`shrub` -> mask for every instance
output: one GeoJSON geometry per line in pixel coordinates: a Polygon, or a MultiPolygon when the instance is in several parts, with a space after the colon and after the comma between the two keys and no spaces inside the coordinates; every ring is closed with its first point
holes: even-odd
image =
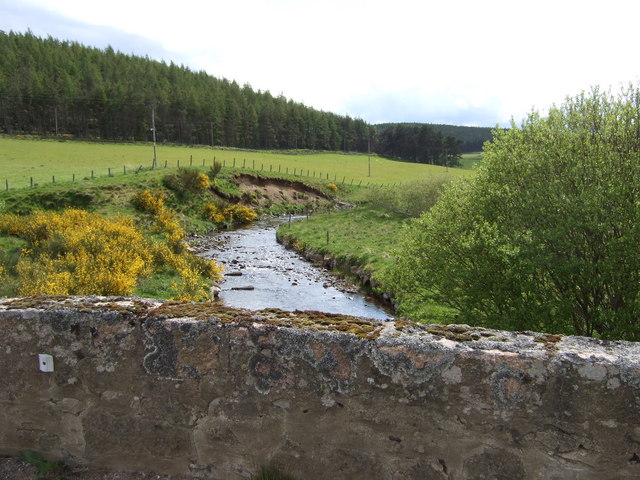
{"type": "Polygon", "coordinates": [[[224,223],[225,219],[223,211],[219,206],[211,202],[207,202],[204,206],[203,213],[205,218],[215,223],[224,223]]]}
{"type": "Polygon", "coordinates": [[[406,231],[397,255],[396,279],[404,295],[419,292],[425,299],[434,298],[458,310],[463,321],[495,327],[522,330],[530,329],[601,337],[640,340],[640,325],[637,320],[640,313],[640,205],[638,201],[640,189],[640,89],[632,87],[615,97],[595,90],[568,100],[559,107],[552,107],[546,119],[534,112],[519,127],[514,123],[509,130],[495,129],[493,143],[486,145],[482,164],[473,180],[450,187],[431,211],[414,221],[406,231]]]}
{"type": "Polygon", "coordinates": [[[446,184],[450,181],[449,177],[442,176],[432,178],[428,180],[423,180],[405,183],[398,186],[380,187],[377,186],[367,189],[364,194],[364,201],[377,209],[386,210],[405,216],[412,217],[416,217],[432,208],[439,199],[446,184]]]}
{"type": "Polygon", "coordinates": [[[203,190],[208,189],[211,185],[209,179],[207,175],[203,173],[199,173],[198,176],[198,185],[199,189],[203,190]]]}
{"type": "Polygon", "coordinates": [[[204,205],[203,211],[205,218],[215,223],[239,224],[248,223],[257,218],[257,213],[252,208],[238,204],[234,204],[225,206],[220,206],[209,202],[204,205]]]}
{"type": "Polygon", "coordinates": [[[174,252],[179,253],[183,252],[186,247],[184,239],[186,235],[173,211],[164,205],[165,193],[159,190],[152,193],[150,190],[144,190],[136,193],[132,200],[133,205],[139,210],[149,212],[154,215],[155,224],[154,231],[157,233],[164,233],[168,244],[174,252]]]}
{"type": "Polygon", "coordinates": [[[225,218],[229,218],[232,222],[237,223],[248,223],[254,220],[257,216],[257,214],[252,208],[238,204],[233,204],[226,208],[224,211],[225,218]]]}
{"type": "Polygon", "coordinates": [[[220,280],[223,269],[216,261],[185,253],[178,254],[165,244],[156,244],[153,249],[153,255],[159,265],[167,265],[180,274],[180,281],[172,283],[172,288],[175,293],[175,298],[179,300],[196,301],[201,301],[209,298],[209,285],[211,280],[216,281],[220,280]]]}
{"type": "Polygon", "coordinates": [[[69,209],[61,213],[37,212],[22,219],[22,229],[10,224],[10,230],[4,228],[13,219],[0,218],[0,230],[4,233],[9,233],[20,236],[29,242],[30,248],[24,250],[16,268],[18,273],[18,290],[21,295],[50,294],[71,294],[126,295],[131,294],[138,278],[150,272],[152,267],[152,258],[145,238],[135,228],[131,219],[122,218],[107,220],[97,215],[80,210],[69,209]]]}
{"type": "Polygon", "coordinates": [[[199,172],[195,169],[187,168],[179,168],[175,174],[170,174],[163,177],[163,185],[167,188],[173,191],[179,196],[183,196],[189,193],[197,193],[210,187],[209,178],[207,175],[199,172]]]}
{"type": "Polygon", "coordinates": [[[213,183],[222,169],[222,164],[218,162],[214,161],[213,165],[210,167],[207,173],[209,180],[213,183]]]}
{"type": "Polygon", "coordinates": [[[332,183],[329,183],[325,185],[328,189],[334,191],[332,192],[336,192],[338,190],[338,186],[336,184],[332,183]]]}
{"type": "Polygon", "coordinates": [[[131,201],[133,205],[138,211],[149,212],[157,214],[164,206],[164,201],[166,197],[165,193],[161,190],[157,190],[153,192],[147,189],[146,190],[138,191],[134,196],[131,201]]]}
{"type": "Polygon", "coordinates": [[[166,241],[152,244],[135,227],[132,218],[118,218],[111,220],[80,210],[70,209],[60,213],[50,212],[37,212],[25,217],[7,214],[0,216],[0,233],[15,235],[26,240],[28,244],[23,250],[15,268],[17,275],[17,290],[20,295],[48,294],[53,295],[131,295],[136,284],[142,277],[166,265],[179,274],[181,280],[173,284],[175,298],[182,300],[203,300],[209,297],[208,288],[210,281],[220,279],[221,267],[214,261],[197,257],[186,250],[183,231],[173,217],[173,212],[162,206],[158,214],[168,218],[157,222],[169,229],[163,231],[166,241]]]}

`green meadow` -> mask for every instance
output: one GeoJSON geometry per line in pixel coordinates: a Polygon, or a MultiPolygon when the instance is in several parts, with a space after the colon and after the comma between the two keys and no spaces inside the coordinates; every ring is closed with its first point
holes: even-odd
{"type": "Polygon", "coordinates": [[[482,158],[482,152],[477,152],[475,153],[471,153],[463,154],[460,162],[461,164],[461,168],[469,170],[473,170],[480,165],[482,158]]]}
{"type": "MultiPolygon", "coordinates": [[[[166,167],[211,165],[214,159],[229,168],[274,174],[280,176],[319,177],[328,182],[362,184],[390,184],[430,178],[445,173],[452,175],[469,175],[469,170],[403,162],[390,160],[373,155],[330,153],[241,151],[203,147],[170,146],[158,145],[157,150],[159,172],[166,167]]],[[[0,141],[0,188],[20,189],[36,185],[45,185],[53,182],[62,183],[109,176],[109,172],[115,177],[134,172],[140,168],[147,169],[152,165],[154,147],[150,144],[127,144],[25,139],[2,137],[0,141]]]]}

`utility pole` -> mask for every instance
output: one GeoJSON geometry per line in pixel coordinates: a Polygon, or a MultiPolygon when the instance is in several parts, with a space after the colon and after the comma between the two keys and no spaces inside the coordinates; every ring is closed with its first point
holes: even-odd
{"type": "Polygon", "coordinates": [[[153,163],[152,168],[156,169],[157,165],[157,157],[156,138],[155,117],[154,107],[152,105],[152,130],[151,128],[153,135],[153,148],[154,152],[153,159],[153,163]]]}
{"type": "Polygon", "coordinates": [[[370,137],[369,135],[368,142],[368,177],[371,177],[371,158],[370,141],[370,137]]]}

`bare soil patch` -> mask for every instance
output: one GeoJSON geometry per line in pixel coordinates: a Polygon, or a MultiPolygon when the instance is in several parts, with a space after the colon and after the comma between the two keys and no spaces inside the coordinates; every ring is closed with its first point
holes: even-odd
{"type": "Polygon", "coordinates": [[[317,203],[323,201],[333,201],[331,197],[323,192],[301,182],[283,179],[265,177],[258,175],[241,174],[236,177],[239,188],[244,193],[243,197],[251,200],[251,203],[257,203],[262,207],[267,206],[271,203],[287,203],[298,204],[317,203]]]}

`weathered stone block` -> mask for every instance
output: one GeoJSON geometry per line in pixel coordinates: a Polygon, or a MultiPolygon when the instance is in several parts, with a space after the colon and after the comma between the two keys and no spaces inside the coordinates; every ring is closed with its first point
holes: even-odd
{"type": "Polygon", "coordinates": [[[179,304],[119,298],[0,299],[0,324],[4,340],[0,353],[3,387],[0,391],[0,454],[15,454],[22,449],[35,449],[68,462],[111,468],[186,474],[205,478],[246,479],[261,465],[275,460],[300,478],[399,479],[561,478],[565,479],[638,478],[640,474],[640,348],[638,344],[528,333],[509,333],[458,325],[446,326],[385,322],[314,313],[246,312],[205,304],[179,304]],[[56,371],[44,374],[37,369],[37,353],[53,354],[56,371]]]}

